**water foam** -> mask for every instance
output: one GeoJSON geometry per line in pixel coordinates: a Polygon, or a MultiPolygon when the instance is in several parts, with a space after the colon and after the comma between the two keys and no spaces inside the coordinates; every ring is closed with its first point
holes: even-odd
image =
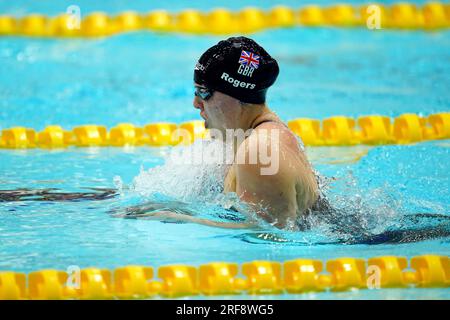
{"type": "Polygon", "coordinates": [[[145,170],[143,167],[139,174],[134,179],[131,188],[132,191],[147,199],[151,199],[155,195],[163,195],[174,200],[197,204],[202,203],[219,205],[225,208],[230,208],[239,204],[239,200],[236,194],[232,193],[225,195],[223,192],[225,175],[232,160],[232,151],[229,146],[218,140],[197,140],[193,145],[174,147],[165,158],[165,164],[145,170]]]}

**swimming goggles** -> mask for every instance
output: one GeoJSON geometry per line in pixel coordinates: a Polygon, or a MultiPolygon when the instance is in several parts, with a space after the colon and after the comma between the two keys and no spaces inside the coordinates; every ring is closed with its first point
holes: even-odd
{"type": "Polygon", "coordinates": [[[199,97],[204,100],[208,100],[213,95],[214,91],[214,90],[206,88],[206,87],[195,86],[195,93],[194,91],[195,96],[199,97]]]}

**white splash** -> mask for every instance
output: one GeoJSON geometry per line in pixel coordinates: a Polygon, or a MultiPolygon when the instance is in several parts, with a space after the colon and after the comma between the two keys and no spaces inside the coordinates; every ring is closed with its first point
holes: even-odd
{"type": "Polygon", "coordinates": [[[180,201],[193,202],[206,201],[206,202],[222,204],[222,202],[229,202],[231,198],[223,194],[224,178],[229,166],[224,160],[225,158],[223,152],[233,152],[230,149],[225,147],[223,142],[215,140],[198,140],[193,144],[189,146],[174,147],[165,158],[165,164],[145,170],[142,167],[139,175],[134,178],[131,189],[143,196],[150,196],[154,194],[161,194],[180,201]],[[204,159],[206,155],[209,159],[204,159]]]}

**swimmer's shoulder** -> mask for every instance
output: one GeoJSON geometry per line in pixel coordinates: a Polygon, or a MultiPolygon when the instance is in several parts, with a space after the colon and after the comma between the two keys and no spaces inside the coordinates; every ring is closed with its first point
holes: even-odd
{"type": "Polygon", "coordinates": [[[276,121],[269,121],[259,124],[250,137],[253,135],[259,139],[253,139],[256,145],[257,140],[266,139],[266,147],[277,143],[277,145],[282,162],[287,162],[289,166],[298,167],[299,173],[304,173],[305,169],[309,174],[313,174],[311,166],[307,159],[306,152],[302,140],[287,127],[287,125],[280,120],[276,121]]]}
{"type": "Polygon", "coordinates": [[[272,130],[277,129],[279,130],[280,152],[285,155],[281,162],[285,162],[289,168],[288,170],[291,174],[292,180],[294,183],[297,196],[297,204],[300,212],[312,207],[312,206],[320,200],[319,197],[320,192],[318,183],[313,169],[307,158],[306,152],[302,140],[296,135],[281,121],[270,121],[262,124],[257,128],[272,130]]]}
{"type": "Polygon", "coordinates": [[[259,124],[252,132],[250,136],[256,135],[260,138],[265,138],[272,139],[271,142],[278,142],[280,143],[279,147],[282,149],[290,149],[294,151],[298,151],[299,147],[298,138],[287,126],[287,125],[277,118],[273,119],[270,119],[259,124]]]}

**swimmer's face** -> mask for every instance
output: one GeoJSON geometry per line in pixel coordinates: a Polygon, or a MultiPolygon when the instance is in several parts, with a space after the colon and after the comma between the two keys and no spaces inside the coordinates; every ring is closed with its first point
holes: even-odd
{"type": "MultiPolygon", "coordinates": [[[[200,110],[200,115],[205,121],[205,127],[209,129],[217,129],[225,133],[225,129],[237,129],[239,126],[239,120],[241,113],[241,107],[239,100],[215,90],[211,97],[205,100],[198,96],[194,96],[193,105],[195,108],[200,110]]],[[[195,84],[195,88],[205,88],[200,85],[195,84]]]]}

